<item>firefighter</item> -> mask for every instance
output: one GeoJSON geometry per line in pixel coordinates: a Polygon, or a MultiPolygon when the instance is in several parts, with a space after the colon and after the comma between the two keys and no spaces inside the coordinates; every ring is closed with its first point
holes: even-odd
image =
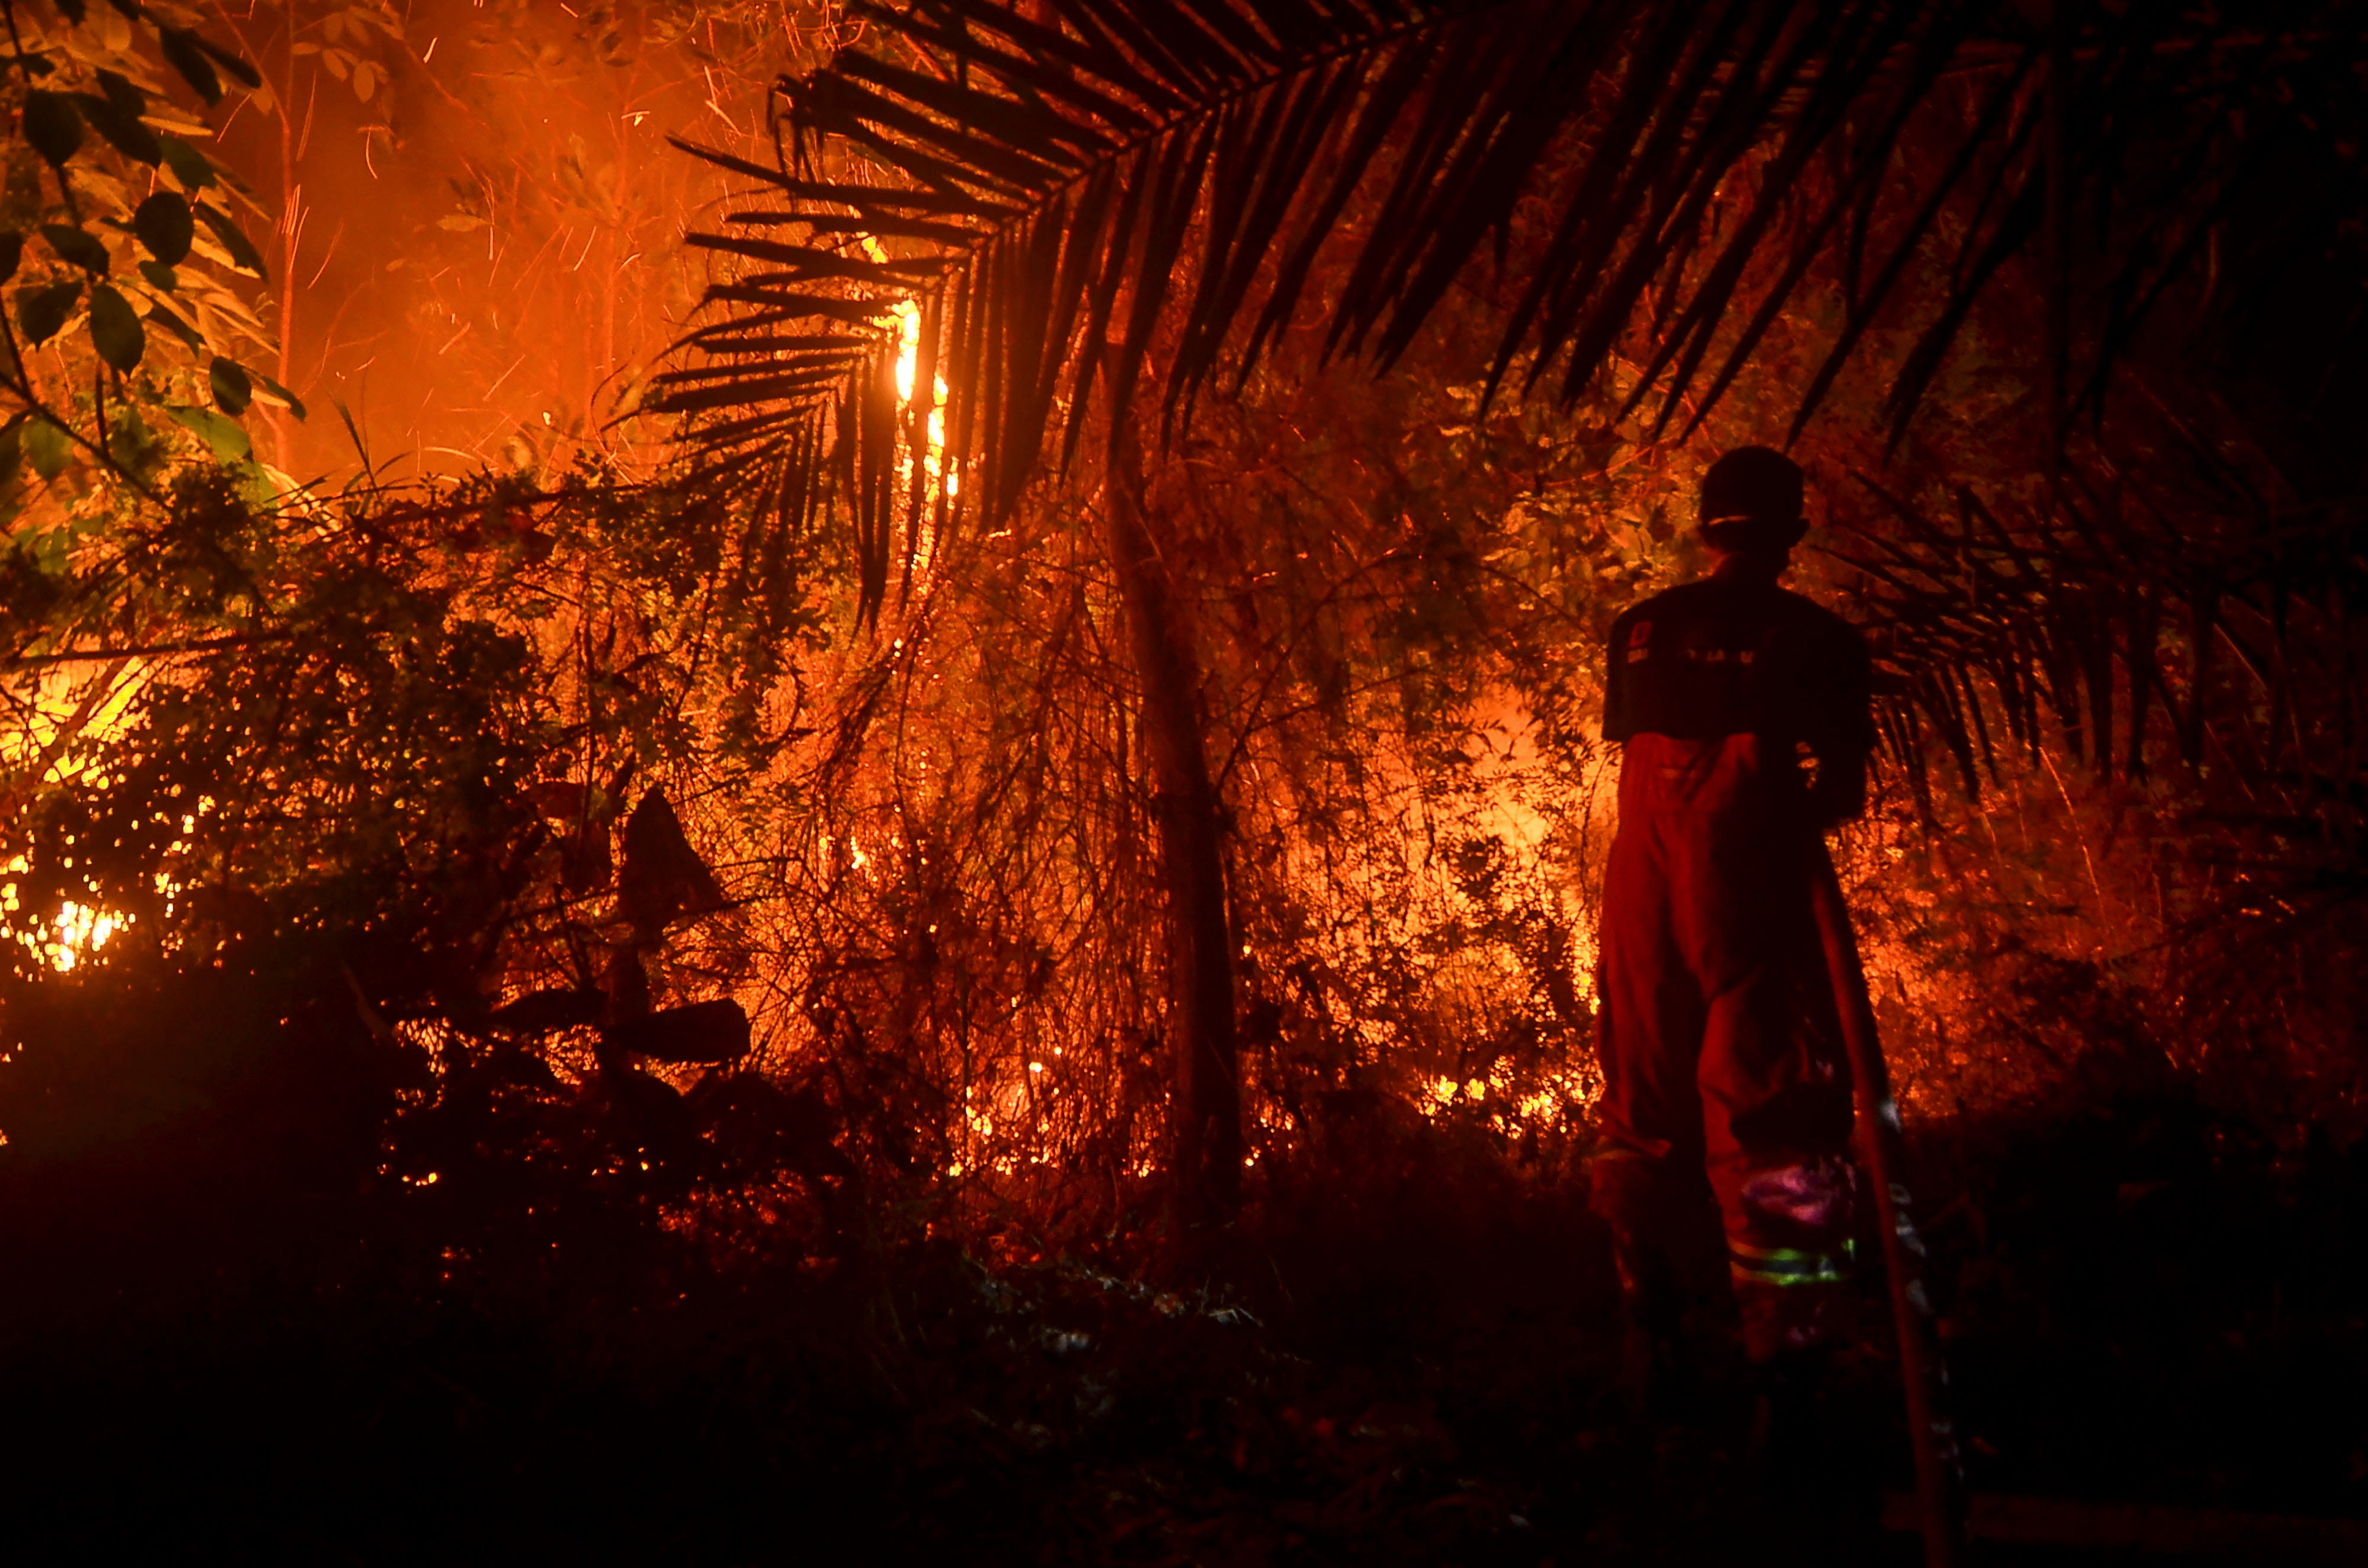
{"type": "Polygon", "coordinates": [[[1607,869],[1600,934],[1600,1059],[1606,1081],[1593,1173],[1595,1207],[1613,1231],[1638,1369],[1651,1393],[1685,1383],[1677,1330],[1691,1290],[1684,1261],[1689,1214],[1705,1214],[1703,1176],[1715,1203],[1746,1346],[1771,1401],[1811,1382],[1850,1271],[1855,1176],[1847,1156],[1852,1096],[1833,988],[1810,906],[1812,879],[1827,869],[1824,831],[1861,812],[1873,734],[1865,642],[1846,621],[1778,585],[1804,530],[1802,470],[1776,450],[1748,446],[1720,457],[1702,483],[1699,522],[1715,570],[1626,610],[1611,631],[1604,739],[1623,744],[1617,833],[1607,869]]]}

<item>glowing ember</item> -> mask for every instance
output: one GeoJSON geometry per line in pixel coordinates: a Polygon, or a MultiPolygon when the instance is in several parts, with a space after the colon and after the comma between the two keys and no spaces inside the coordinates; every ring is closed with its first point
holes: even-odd
{"type": "MultiPolygon", "coordinates": [[[[95,749],[120,737],[130,723],[132,707],[154,672],[147,661],[127,658],[114,661],[96,675],[76,676],[68,665],[51,666],[27,683],[32,689],[16,706],[17,724],[0,734],[0,765],[40,768],[43,784],[103,783],[90,769],[95,749]]],[[[133,920],[131,915],[65,900],[45,926],[17,932],[19,943],[58,973],[69,972],[133,920]]],[[[16,877],[31,869],[30,858],[21,854],[0,866],[0,874],[11,879],[0,884],[0,913],[15,915],[22,908],[23,895],[16,877]]],[[[159,874],[159,890],[170,892],[169,880],[159,874]]]]}
{"type": "MultiPolygon", "coordinates": [[[[927,417],[924,450],[918,455],[925,478],[925,494],[934,500],[940,493],[949,497],[960,494],[960,475],[947,469],[943,456],[946,435],[945,414],[949,387],[943,377],[935,375],[927,417]]],[[[895,301],[879,320],[895,330],[897,346],[895,375],[900,404],[910,410],[918,379],[918,358],[922,328],[920,306],[911,299],[895,301]]],[[[914,571],[916,579],[926,577],[933,552],[933,540],[925,536],[913,541],[914,571]]],[[[866,255],[874,262],[885,262],[889,256],[871,235],[859,236],[866,255]]],[[[900,466],[902,479],[908,489],[912,482],[914,459],[909,450],[900,466]]]]}

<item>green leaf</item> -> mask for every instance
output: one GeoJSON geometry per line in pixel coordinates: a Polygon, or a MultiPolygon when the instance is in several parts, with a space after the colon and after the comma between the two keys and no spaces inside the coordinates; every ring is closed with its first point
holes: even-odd
{"type": "Polygon", "coordinates": [[[73,451],[72,440],[63,429],[45,417],[35,417],[28,423],[21,433],[20,439],[26,456],[38,474],[45,481],[55,479],[68,466],[73,451]]]}
{"type": "Polygon", "coordinates": [[[89,332],[101,358],[120,372],[129,372],[136,367],[144,354],[145,334],[138,316],[128,301],[113,288],[100,283],[92,290],[89,332]]]}
{"type": "Polygon", "coordinates": [[[188,256],[194,235],[194,220],[188,201],[178,195],[160,189],[142,201],[133,215],[133,228],[143,244],[158,261],[167,267],[176,266],[188,256]]]}
{"type": "Polygon", "coordinates": [[[210,161],[198,149],[180,138],[165,135],[159,138],[165,163],[186,189],[194,190],[205,188],[215,183],[215,172],[210,161]]]}
{"type": "Polygon", "coordinates": [[[261,276],[266,271],[261,255],[230,218],[206,202],[194,203],[194,214],[205,222],[230,255],[235,265],[261,276]]]}
{"type": "Polygon", "coordinates": [[[272,378],[260,372],[251,372],[254,381],[258,383],[267,394],[280,401],[300,422],[307,417],[305,403],[291,391],[272,378]]]}
{"type": "Polygon", "coordinates": [[[98,131],[105,140],[128,157],[154,166],[163,158],[163,148],[155,133],[133,114],[125,113],[120,105],[97,94],[76,93],[72,97],[85,121],[98,131]]]}
{"type": "Polygon", "coordinates": [[[244,460],[251,454],[251,441],[245,430],[235,422],[210,409],[170,403],[164,405],[170,417],[203,440],[219,460],[229,462],[244,460]]]}
{"type": "Polygon", "coordinates": [[[216,403],[223,412],[234,416],[244,414],[253,400],[253,383],[246,371],[235,362],[226,358],[217,356],[211,361],[209,373],[212,394],[216,403]]]}
{"type": "Polygon", "coordinates": [[[161,25],[158,29],[159,45],[167,62],[209,105],[218,104],[224,95],[220,80],[194,35],[183,28],[161,25]]]}
{"type": "Polygon", "coordinates": [[[103,243],[84,230],[71,224],[45,223],[40,226],[41,234],[61,258],[96,275],[105,275],[110,268],[110,259],[103,243]]]}
{"type": "Polygon", "coordinates": [[[81,293],[81,280],[72,278],[42,287],[28,287],[16,294],[17,322],[29,344],[38,347],[55,335],[71,313],[81,293]]]}
{"type": "Polygon", "coordinates": [[[173,267],[154,260],[143,260],[137,264],[138,270],[152,286],[169,294],[177,290],[178,278],[173,267]]]}
{"type": "Polygon", "coordinates": [[[27,91],[20,118],[24,137],[51,165],[62,167],[80,146],[84,136],[81,119],[71,101],[63,96],[38,88],[27,91]]]}
{"type": "Polygon", "coordinates": [[[127,403],[121,405],[109,422],[108,453],[120,468],[144,480],[154,472],[164,455],[154,435],[142,419],[136,406],[127,403]]]}
{"type": "Polygon", "coordinates": [[[21,261],[23,247],[23,236],[14,230],[0,231],[0,282],[5,282],[14,276],[21,261]]]}

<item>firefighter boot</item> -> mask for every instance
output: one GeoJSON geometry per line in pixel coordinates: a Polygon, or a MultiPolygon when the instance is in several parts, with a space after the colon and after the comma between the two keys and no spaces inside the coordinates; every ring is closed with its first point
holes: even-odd
{"type": "Polygon", "coordinates": [[[1759,1489],[1773,1502],[1799,1498],[1814,1488],[1831,1447],[1825,1426],[1822,1398],[1828,1358],[1823,1346],[1788,1350],[1755,1364],[1757,1396],[1754,1421],[1748,1454],[1748,1468],[1759,1489]]]}
{"type": "Polygon", "coordinates": [[[1673,1288],[1623,1290],[1622,1386],[1633,1411],[1653,1423],[1692,1424],[1703,1415],[1703,1399],[1698,1370],[1683,1339],[1683,1296],[1673,1288]]]}
{"type": "Polygon", "coordinates": [[[1623,1327],[1622,1387],[1632,1409],[1649,1419],[1691,1423],[1701,1416],[1703,1392],[1682,1332],[1688,1310],[1715,1289],[1725,1250],[1709,1189],[1693,1164],[1650,1157],[1613,1144],[1590,1161],[1592,1207],[1608,1223],[1621,1283],[1623,1327]]]}
{"type": "Polygon", "coordinates": [[[1756,1499],[1756,1513],[1775,1527],[1775,1539],[1793,1543],[1794,1555],[1777,1554],[1778,1561],[1826,1563],[1873,1561],[1881,1545],[1880,1494],[1861,1434],[1853,1434],[1838,1415],[1828,1350],[1823,1345],[1786,1350],[1755,1364],[1759,1395],[1747,1457],[1747,1473],[1756,1499]]]}
{"type": "Polygon", "coordinates": [[[1755,1364],[1758,1390],[1753,1424],[1746,1451],[1746,1482],[1753,1499],[1750,1514],[1759,1520],[1776,1562],[1827,1561],[1831,1540],[1826,1495],[1835,1458],[1821,1406],[1827,1355],[1821,1346],[1788,1350],[1755,1364]]]}

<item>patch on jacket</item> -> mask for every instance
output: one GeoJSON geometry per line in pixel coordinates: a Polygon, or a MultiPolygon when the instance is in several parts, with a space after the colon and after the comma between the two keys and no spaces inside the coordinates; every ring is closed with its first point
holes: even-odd
{"type": "Polygon", "coordinates": [[[1850,1166],[1829,1157],[1821,1157],[1805,1163],[1759,1171],[1744,1183],[1741,1198],[1749,1208],[1816,1230],[1826,1230],[1848,1223],[1854,1184],[1850,1166]]]}

